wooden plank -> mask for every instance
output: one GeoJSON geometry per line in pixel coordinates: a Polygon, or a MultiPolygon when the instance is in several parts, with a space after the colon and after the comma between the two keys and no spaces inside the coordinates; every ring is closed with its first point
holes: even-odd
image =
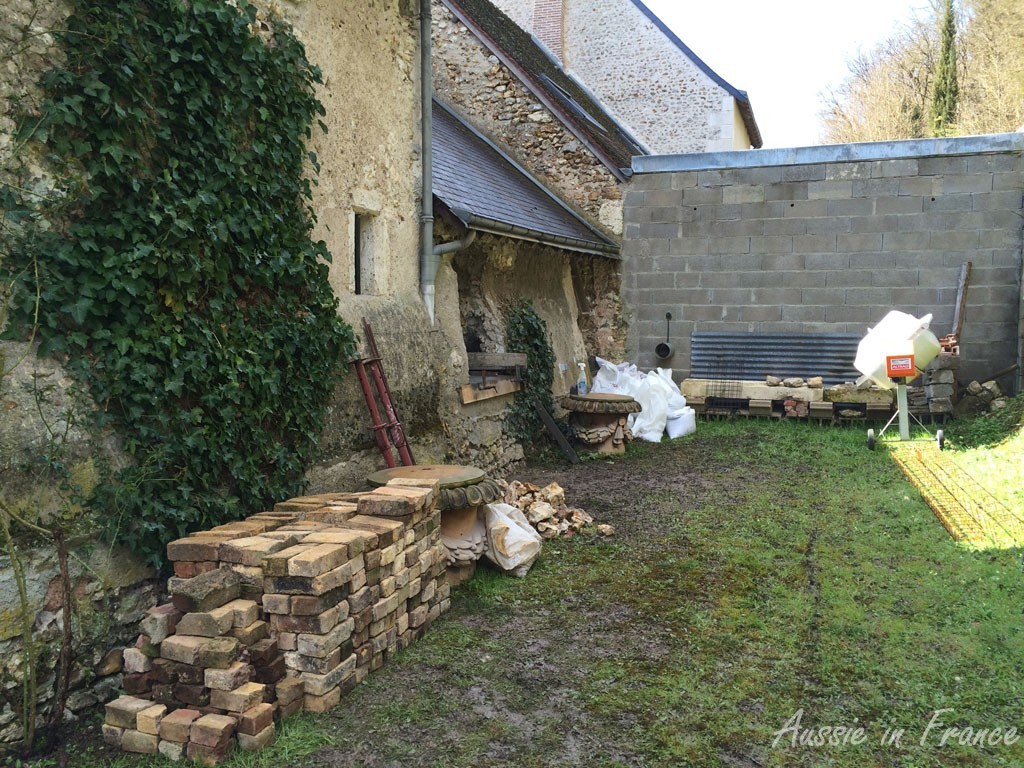
{"type": "Polygon", "coordinates": [[[460,385],[459,391],[462,404],[467,404],[513,393],[522,390],[521,382],[509,379],[492,379],[484,386],[473,384],[460,385]]]}
{"type": "Polygon", "coordinates": [[[964,320],[964,312],[966,304],[966,295],[972,269],[972,262],[969,261],[962,264],[958,285],[956,304],[953,324],[952,335],[959,339],[961,333],[964,320]]]}
{"type": "Polygon", "coordinates": [[[578,464],[580,460],[578,455],[562,433],[558,426],[551,415],[539,400],[531,395],[534,406],[540,417],[551,435],[572,464],[578,464]]]}
{"type": "Polygon", "coordinates": [[[473,371],[484,370],[512,369],[518,366],[525,368],[527,364],[527,353],[468,353],[468,368],[473,371]]]}

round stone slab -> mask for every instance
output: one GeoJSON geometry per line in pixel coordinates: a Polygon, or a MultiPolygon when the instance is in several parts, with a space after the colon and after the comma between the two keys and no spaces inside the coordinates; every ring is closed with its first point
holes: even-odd
{"type": "Polygon", "coordinates": [[[366,479],[370,484],[376,486],[384,486],[392,479],[416,479],[437,480],[441,488],[458,488],[478,483],[486,478],[486,474],[478,468],[462,465],[414,465],[390,468],[373,473],[366,479]]]}
{"type": "Polygon", "coordinates": [[[605,414],[621,414],[639,412],[643,409],[638,401],[629,395],[610,393],[591,393],[584,395],[569,395],[562,398],[561,403],[562,407],[569,411],[582,413],[605,414]]]}
{"type": "Polygon", "coordinates": [[[589,393],[584,395],[572,394],[567,396],[573,400],[605,402],[630,402],[634,400],[632,396],[624,394],[608,393],[589,393]]]}

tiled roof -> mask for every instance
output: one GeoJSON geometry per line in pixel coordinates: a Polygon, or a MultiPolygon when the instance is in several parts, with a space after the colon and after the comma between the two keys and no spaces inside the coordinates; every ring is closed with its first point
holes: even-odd
{"type": "Polygon", "coordinates": [[[448,9],[529,88],[531,92],[620,179],[626,176],[621,170],[630,168],[632,156],[648,153],[603,107],[589,92],[563,70],[555,60],[525,31],[487,0],[440,0],[448,9]]]}
{"type": "Polygon", "coordinates": [[[618,254],[619,247],[593,228],[445,105],[435,100],[433,112],[433,191],[436,198],[468,228],[539,242],[558,247],[610,256],[618,254]]]}

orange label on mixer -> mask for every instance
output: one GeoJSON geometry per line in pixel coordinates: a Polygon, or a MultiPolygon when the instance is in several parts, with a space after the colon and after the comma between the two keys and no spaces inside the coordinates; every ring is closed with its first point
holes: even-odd
{"type": "Polygon", "coordinates": [[[886,355],[886,375],[891,378],[902,378],[914,375],[915,371],[914,359],[914,355],[886,355]]]}

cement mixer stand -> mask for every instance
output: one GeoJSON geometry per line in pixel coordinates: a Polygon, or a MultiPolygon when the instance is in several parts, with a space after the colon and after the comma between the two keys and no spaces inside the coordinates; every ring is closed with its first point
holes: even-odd
{"type": "MultiPolygon", "coordinates": [[[[916,375],[915,363],[913,354],[902,354],[900,355],[886,355],[886,375],[896,383],[897,393],[897,410],[878,434],[877,438],[874,429],[867,430],[867,443],[869,449],[874,450],[876,444],[876,440],[881,438],[889,427],[898,419],[899,436],[901,441],[910,441],[910,427],[909,420],[911,416],[927,432],[927,427],[909,410],[907,394],[907,381],[916,375]]],[[[933,435],[940,451],[944,446],[944,431],[940,429],[933,435]]]]}

